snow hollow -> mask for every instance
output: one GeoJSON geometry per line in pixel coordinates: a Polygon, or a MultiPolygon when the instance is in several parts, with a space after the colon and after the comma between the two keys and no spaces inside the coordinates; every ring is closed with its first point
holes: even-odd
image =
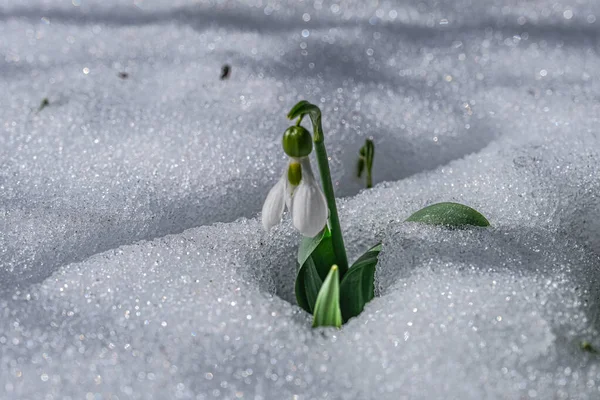
{"type": "Polygon", "coordinates": [[[600,55],[600,3],[595,1],[501,0],[411,1],[312,0],[182,1],[0,0],[0,261],[0,399],[391,399],[600,399],[600,193],[600,55]],[[298,236],[287,219],[269,233],[264,232],[257,217],[265,197],[287,161],[279,147],[289,108],[303,98],[320,106],[342,225],[352,261],[379,239],[384,244],[376,277],[377,298],[340,330],[311,328],[311,317],[295,305],[293,287],[298,236]],[[402,222],[424,205],[452,200],[474,207],[488,218],[492,227],[455,230],[402,222]],[[367,137],[376,145],[374,188],[366,191],[354,176],[357,153],[367,137]],[[219,79],[225,63],[231,67],[229,78],[219,79]]]}

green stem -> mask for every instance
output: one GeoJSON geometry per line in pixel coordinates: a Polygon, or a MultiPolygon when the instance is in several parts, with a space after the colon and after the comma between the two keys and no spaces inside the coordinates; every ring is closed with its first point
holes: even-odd
{"type": "Polygon", "coordinates": [[[333,249],[337,263],[341,280],[348,268],[348,263],[341,229],[338,216],[337,209],[326,149],[324,143],[324,137],[321,122],[321,112],[318,107],[306,101],[299,101],[290,111],[287,116],[291,119],[309,114],[313,127],[313,140],[322,184],[329,210],[329,219],[332,243],[333,249]]]}
{"type": "Polygon", "coordinates": [[[372,167],[374,159],[374,153],[375,149],[373,141],[370,139],[366,139],[365,144],[361,150],[361,154],[364,148],[365,165],[366,167],[366,188],[372,188],[372,167]]]}
{"type": "Polygon", "coordinates": [[[310,113],[311,120],[313,124],[315,151],[324,193],[326,198],[330,214],[329,219],[331,227],[332,244],[340,275],[342,278],[348,269],[348,262],[338,215],[334,192],[329,165],[329,161],[326,149],[324,143],[324,137],[321,122],[320,110],[316,113],[310,113]]]}

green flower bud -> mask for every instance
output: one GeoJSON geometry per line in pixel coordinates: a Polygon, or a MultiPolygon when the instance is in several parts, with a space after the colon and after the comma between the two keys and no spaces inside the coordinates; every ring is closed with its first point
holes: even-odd
{"type": "Polygon", "coordinates": [[[288,179],[289,183],[295,186],[299,185],[302,178],[302,173],[301,164],[296,162],[293,162],[289,164],[288,169],[288,179]]]}
{"type": "Polygon", "coordinates": [[[291,157],[303,157],[308,156],[311,152],[313,147],[312,138],[309,132],[304,128],[300,126],[291,126],[284,132],[282,142],[285,153],[291,157]]]}

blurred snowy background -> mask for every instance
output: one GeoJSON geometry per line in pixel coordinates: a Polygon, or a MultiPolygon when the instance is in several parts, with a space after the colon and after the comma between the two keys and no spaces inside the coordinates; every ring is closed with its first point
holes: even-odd
{"type": "Polygon", "coordinates": [[[0,0],[0,233],[0,399],[255,399],[600,399],[600,319],[600,140],[598,129],[600,110],[600,2],[593,0],[501,1],[486,0],[362,1],[176,1],[0,0]],[[310,316],[294,305],[295,252],[299,237],[287,221],[267,235],[256,218],[266,194],[286,163],[279,144],[289,108],[303,98],[321,106],[343,226],[352,259],[380,239],[384,245],[377,277],[378,297],[340,331],[310,329],[310,316]],[[414,211],[438,201],[459,201],[482,211],[493,228],[456,231],[401,222],[414,211]],[[375,188],[366,192],[353,176],[357,152],[368,136],[376,143],[375,188]],[[232,66],[229,79],[219,79],[224,64],[232,66]]]}

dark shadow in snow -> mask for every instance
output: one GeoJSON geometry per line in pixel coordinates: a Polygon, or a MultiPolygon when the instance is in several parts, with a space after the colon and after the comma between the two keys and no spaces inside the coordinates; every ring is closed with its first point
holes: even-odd
{"type": "Polygon", "coordinates": [[[501,20],[495,17],[473,18],[472,22],[451,23],[446,25],[425,26],[421,23],[382,22],[372,25],[366,20],[334,18],[328,19],[315,17],[308,22],[303,21],[299,16],[278,17],[266,15],[262,8],[230,9],[226,7],[215,7],[209,8],[197,5],[178,7],[167,10],[154,10],[147,12],[134,6],[126,7],[117,7],[110,10],[99,8],[85,9],[81,8],[63,9],[37,9],[19,6],[0,11],[0,21],[12,19],[26,19],[38,22],[43,16],[53,22],[69,24],[102,24],[110,26],[138,26],[156,24],[183,23],[200,30],[213,26],[225,27],[237,30],[269,33],[298,32],[302,29],[359,28],[398,35],[400,40],[430,40],[439,46],[454,41],[459,33],[483,31],[490,28],[498,32],[503,32],[505,37],[511,37],[515,34],[526,32],[532,42],[542,39],[548,43],[559,42],[563,44],[588,47],[598,42],[600,31],[594,24],[554,23],[549,22],[518,24],[517,19],[509,16],[501,20]]]}

